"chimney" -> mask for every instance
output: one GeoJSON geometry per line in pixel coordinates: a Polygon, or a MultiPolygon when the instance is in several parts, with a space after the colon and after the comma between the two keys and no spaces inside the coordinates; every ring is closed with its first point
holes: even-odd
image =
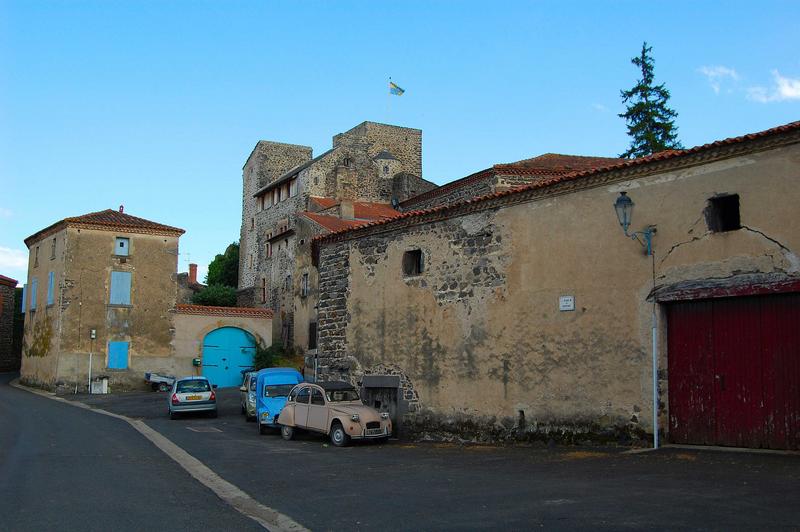
{"type": "Polygon", "coordinates": [[[191,263],[189,265],[189,278],[188,280],[190,285],[193,284],[197,284],[197,264],[191,263]]]}
{"type": "Polygon", "coordinates": [[[124,213],[124,205],[120,205],[119,207],[119,211],[120,213],[124,213]]]}
{"type": "Polygon", "coordinates": [[[353,201],[348,199],[342,199],[340,203],[340,217],[345,220],[355,220],[354,212],[354,208],[353,201]]]}

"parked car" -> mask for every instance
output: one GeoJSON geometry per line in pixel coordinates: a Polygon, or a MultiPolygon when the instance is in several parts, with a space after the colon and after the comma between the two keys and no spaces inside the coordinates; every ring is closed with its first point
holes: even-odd
{"type": "Polygon", "coordinates": [[[376,439],[385,441],[392,432],[392,424],[388,413],[382,413],[373,408],[363,404],[356,389],[347,382],[322,382],[317,384],[307,383],[299,384],[290,392],[286,405],[281,412],[278,420],[283,438],[289,440],[293,439],[296,430],[301,429],[329,435],[331,443],[336,446],[345,446],[353,439],[376,439]]]}
{"type": "Polygon", "coordinates": [[[183,377],[176,380],[172,386],[168,399],[168,411],[171,419],[176,419],[180,413],[197,412],[206,412],[212,417],[217,417],[217,406],[215,389],[218,385],[212,385],[206,377],[198,376],[192,377],[183,377]]]}
{"type": "Polygon", "coordinates": [[[299,383],[303,382],[303,376],[294,368],[266,368],[257,372],[255,377],[256,381],[255,398],[256,418],[260,434],[265,434],[269,428],[278,428],[277,419],[285,404],[290,391],[299,383]]]}
{"type": "Polygon", "coordinates": [[[240,397],[241,413],[245,415],[247,421],[254,421],[256,418],[256,381],[257,371],[250,371],[244,373],[243,381],[240,390],[240,397]]]}

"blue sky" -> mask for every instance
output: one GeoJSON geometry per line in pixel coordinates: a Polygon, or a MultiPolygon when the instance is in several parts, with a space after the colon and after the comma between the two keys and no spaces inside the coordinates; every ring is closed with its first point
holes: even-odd
{"type": "Polygon", "coordinates": [[[681,140],[687,147],[800,120],[800,2],[565,2],[464,2],[78,1],[0,1],[0,274],[22,279],[26,268],[24,238],[61,218],[125,205],[127,213],[187,229],[181,240],[180,270],[185,271],[189,261],[200,263],[201,274],[214,255],[238,238],[241,215],[241,167],[257,140],[263,139],[309,145],[319,154],[330,146],[332,136],[367,119],[423,129],[423,177],[442,184],[499,162],[509,162],[548,152],[615,156],[628,146],[618,90],[632,86],[638,74],[630,61],[646,39],[653,47],[657,80],[670,88],[681,140]],[[388,100],[388,76],[407,91],[388,100]]]}

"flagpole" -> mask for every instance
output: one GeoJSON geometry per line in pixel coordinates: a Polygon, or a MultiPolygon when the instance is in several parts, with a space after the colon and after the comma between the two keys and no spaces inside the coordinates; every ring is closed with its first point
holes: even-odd
{"type": "Polygon", "coordinates": [[[390,124],[391,122],[390,112],[391,100],[391,89],[390,91],[391,83],[391,77],[390,75],[388,83],[386,87],[387,91],[387,113],[386,122],[390,124]]]}

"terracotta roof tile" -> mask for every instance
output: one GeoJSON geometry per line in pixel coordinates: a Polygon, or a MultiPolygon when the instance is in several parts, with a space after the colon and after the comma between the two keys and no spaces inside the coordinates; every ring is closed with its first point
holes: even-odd
{"type": "Polygon", "coordinates": [[[13,287],[17,287],[18,281],[9,277],[2,275],[0,275],[0,285],[4,285],[13,287]]]}
{"type": "Polygon", "coordinates": [[[249,317],[271,319],[273,315],[272,309],[242,307],[226,307],[183,304],[176,304],[175,308],[175,312],[179,314],[192,315],[217,316],[238,317],[249,317]]]}
{"type": "Polygon", "coordinates": [[[185,232],[183,229],[177,228],[130,215],[113,209],[105,210],[74,217],[69,217],[55,223],[25,239],[26,246],[48,235],[58,231],[64,226],[74,226],[86,228],[105,230],[111,230],[134,233],[139,232],[146,234],[157,234],[179,236],[185,232]]]}
{"type": "Polygon", "coordinates": [[[581,179],[600,174],[628,168],[645,166],[649,164],[705,152],[720,147],[733,145],[781,134],[800,131],[800,121],[796,121],[759,132],[725,139],[683,150],[667,150],[644,157],[633,159],[621,159],[616,163],[585,170],[560,175],[504,191],[493,193],[454,204],[439,206],[432,208],[404,212],[394,218],[375,221],[366,224],[357,228],[350,228],[315,237],[313,241],[315,245],[327,241],[332,241],[339,235],[353,230],[386,224],[397,220],[411,218],[444,211],[453,210],[465,205],[485,202],[497,198],[512,196],[534,189],[545,188],[559,183],[581,179]]]}
{"type": "Polygon", "coordinates": [[[370,222],[367,220],[344,220],[336,216],[327,215],[305,211],[299,214],[315,222],[330,232],[337,232],[361,226],[370,222]]]}

